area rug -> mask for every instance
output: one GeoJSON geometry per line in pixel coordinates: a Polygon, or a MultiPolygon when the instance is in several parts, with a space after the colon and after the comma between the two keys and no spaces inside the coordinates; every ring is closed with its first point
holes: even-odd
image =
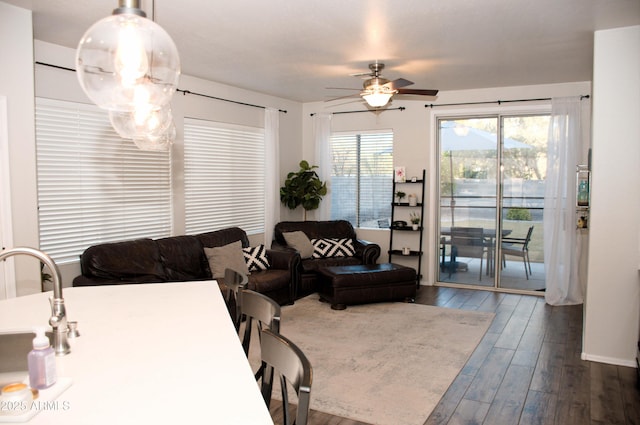
{"type": "MultiPolygon", "coordinates": [[[[311,408],[326,413],[378,425],[422,425],[464,365],[484,335],[494,317],[493,313],[476,312],[405,303],[381,303],[348,307],[342,311],[331,310],[330,305],[319,301],[318,296],[314,294],[282,308],[281,333],[300,347],[309,359],[313,368],[313,380],[311,394],[311,408]]],[[[249,360],[256,366],[259,351],[252,349],[249,360]]]]}

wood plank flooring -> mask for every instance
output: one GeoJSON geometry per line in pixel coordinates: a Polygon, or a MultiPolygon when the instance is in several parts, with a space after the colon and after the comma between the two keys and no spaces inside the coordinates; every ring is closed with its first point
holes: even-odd
{"type": "MultiPolygon", "coordinates": [[[[424,286],[418,291],[417,303],[453,308],[494,312],[496,316],[486,335],[430,416],[423,425],[483,424],[490,425],[527,425],[538,424],[569,425],[640,424],[640,392],[636,385],[636,369],[584,361],[580,359],[582,331],[582,306],[553,307],[546,305],[542,297],[453,288],[424,286]]],[[[374,425],[330,415],[322,412],[312,411],[308,425],[374,425]]],[[[282,422],[282,408],[276,402],[271,411],[276,424],[282,422]]]]}

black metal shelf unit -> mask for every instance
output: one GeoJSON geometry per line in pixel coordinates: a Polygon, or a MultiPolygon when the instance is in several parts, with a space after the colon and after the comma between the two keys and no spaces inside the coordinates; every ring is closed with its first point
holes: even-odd
{"type": "Polygon", "coordinates": [[[421,269],[423,250],[422,251],[424,226],[424,213],[426,177],[426,170],[422,169],[422,179],[409,180],[402,182],[393,181],[393,191],[394,199],[391,205],[391,215],[390,238],[388,256],[389,254],[389,262],[392,262],[392,256],[400,256],[404,258],[417,258],[418,262],[417,267],[417,279],[416,284],[419,286],[421,278],[421,269]],[[414,232],[418,239],[417,249],[412,249],[407,253],[403,253],[402,249],[394,249],[394,237],[397,236],[396,232],[414,232]],[[395,202],[395,195],[399,188],[408,189],[411,185],[419,185],[420,199],[414,205],[409,202],[395,202]],[[398,209],[414,212],[419,211],[421,221],[416,231],[409,223],[405,225],[394,225],[395,221],[399,221],[396,215],[398,209]]]}

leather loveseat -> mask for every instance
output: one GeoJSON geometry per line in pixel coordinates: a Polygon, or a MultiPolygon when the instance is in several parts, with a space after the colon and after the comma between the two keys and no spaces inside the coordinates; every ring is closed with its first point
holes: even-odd
{"type": "Polygon", "coordinates": [[[309,240],[318,239],[347,239],[351,241],[354,251],[353,255],[339,256],[333,256],[326,258],[313,258],[308,255],[302,255],[300,265],[301,269],[297,287],[295,291],[295,300],[319,290],[318,270],[325,267],[367,264],[376,264],[381,252],[380,245],[365,240],[357,239],[356,233],[351,223],[345,220],[336,220],[332,221],[287,221],[276,224],[274,231],[274,240],[271,248],[276,250],[287,249],[294,249],[287,243],[284,233],[303,232],[309,240]]]}
{"type": "MultiPolygon", "coordinates": [[[[88,247],[81,256],[81,275],[73,279],[73,286],[92,286],[99,285],[186,281],[212,279],[211,267],[203,248],[212,248],[225,246],[233,242],[240,241],[243,248],[249,247],[249,241],[245,232],[237,226],[216,231],[190,236],[177,236],[154,240],[146,239],[101,244],[88,247]]],[[[250,271],[248,288],[268,296],[281,304],[293,303],[294,291],[297,285],[300,258],[296,252],[266,250],[266,256],[270,264],[268,270],[250,271]]]]}

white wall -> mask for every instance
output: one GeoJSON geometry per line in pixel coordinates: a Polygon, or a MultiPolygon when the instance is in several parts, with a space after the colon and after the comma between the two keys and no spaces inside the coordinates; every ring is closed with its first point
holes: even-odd
{"type": "MultiPolygon", "coordinates": [[[[7,98],[8,148],[10,165],[11,215],[13,235],[13,243],[17,246],[39,247],[37,216],[34,131],[34,98],[32,23],[32,16],[30,11],[0,2],[0,94],[7,98]]],[[[31,292],[40,288],[39,262],[35,259],[23,257],[14,257],[16,281],[21,282],[16,286],[18,295],[31,292]]],[[[9,286],[14,282],[7,282],[9,286]]]]}
{"type": "MultiPolygon", "coordinates": [[[[488,113],[503,112],[510,108],[517,108],[520,113],[533,112],[540,106],[540,102],[530,102],[515,104],[472,106],[449,106],[426,108],[426,104],[441,104],[571,96],[590,94],[591,86],[589,82],[562,84],[495,88],[472,90],[440,92],[436,101],[414,100],[394,100],[391,108],[405,106],[405,111],[391,110],[377,113],[371,112],[343,114],[333,114],[331,123],[333,131],[394,129],[394,165],[399,166],[406,166],[407,176],[420,175],[423,168],[427,170],[426,204],[424,221],[425,231],[423,241],[422,276],[422,284],[430,285],[435,282],[437,267],[435,267],[438,250],[436,238],[437,226],[436,222],[438,201],[436,197],[437,181],[436,169],[434,117],[441,114],[472,113],[488,113]]],[[[302,118],[304,139],[303,158],[316,163],[312,129],[312,113],[364,110],[364,105],[356,100],[356,102],[334,106],[330,103],[318,102],[305,104],[302,118]]],[[[389,231],[382,229],[356,229],[359,237],[380,244],[382,252],[380,261],[388,261],[389,231]]],[[[393,261],[416,267],[415,259],[406,260],[395,256],[393,261]]]]}
{"type": "Polygon", "coordinates": [[[640,26],[595,32],[593,106],[593,170],[589,257],[583,354],[585,359],[635,367],[635,354],[638,337],[640,302],[640,113],[640,26]]]}

